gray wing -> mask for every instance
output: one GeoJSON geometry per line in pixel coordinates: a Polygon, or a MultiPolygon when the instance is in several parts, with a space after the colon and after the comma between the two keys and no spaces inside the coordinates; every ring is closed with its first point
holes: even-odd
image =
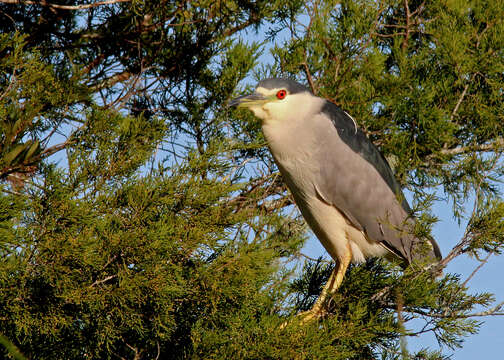
{"type": "MultiPolygon", "coordinates": [[[[393,173],[387,162],[375,146],[356,125],[348,115],[334,104],[327,102],[322,109],[323,120],[329,118],[331,122],[323,127],[330,126],[332,134],[326,134],[321,138],[326,139],[327,144],[320,144],[317,159],[324,166],[320,167],[319,181],[316,185],[317,191],[322,200],[334,206],[344,213],[350,222],[359,229],[365,232],[369,239],[379,242],[392,252],[410,262],[415,255],[414,250],[419,245],[420,241],[410,234],[409,226],[413,225],[414,221],[411,217],[411,210],[393,173]]],[[[431,242],[432,248],[429,255],[440,258],[439,248],[432,238],[431,242]]]]}

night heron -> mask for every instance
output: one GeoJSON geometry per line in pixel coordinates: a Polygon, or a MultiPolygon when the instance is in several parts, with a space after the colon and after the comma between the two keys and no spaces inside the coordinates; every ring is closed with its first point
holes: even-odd
{"type": "Polygon", "coordinates": [[[249,108],[262,122],[262,130],[275,161],[304,218],[324,247],[337,264],[322,292],[312,309],[305,313],[304,321],[324,315],[324,300],[340,286],[350,262],[364,262],[366,258],[380,256],[401,258],[407,264],[428,258],[431,262],[441,258],[439,247],[433,239],[419,239],[412,234],[411,228],[414,223],[409,206],[389,165],[379,151],[358,127],[355,120],[351,116],[334,104],[314,95],[305,87],[294,81],[287,79],[270,78],[259,82],[253,93],[232,100],[228,105],[249,108]]]}

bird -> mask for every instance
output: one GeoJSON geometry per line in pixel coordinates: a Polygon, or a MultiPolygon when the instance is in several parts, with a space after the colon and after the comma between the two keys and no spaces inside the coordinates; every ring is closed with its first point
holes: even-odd
{"type": "Polygon", "coordinates": [[[340,286],[350,263],[361,263],[372,257],[399,258],[406,266],[417,261],[431,264],[441,259],[440,247],[432,237],[421,239],[412,234],[411,228],[416,223],[411,210],[389,164],[379,150],[358,126],[356,121],[346,112],[332,102],[314,95],[307,87],[287,78],[268,78],[259,82],[253,92],[229,101],[229,107],[248,108],[261,122],[262,131],[268,146],[285,183],[306,222],[336,264],[328,280],[312,308],[303,313],[303,323],[326,315],[325,302],[340,286]]]}

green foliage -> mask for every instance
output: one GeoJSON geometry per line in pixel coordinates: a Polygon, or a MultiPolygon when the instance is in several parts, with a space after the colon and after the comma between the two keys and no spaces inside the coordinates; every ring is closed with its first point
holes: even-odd
{"type": "Polygon", "coordinates": [[[504,243],[503,233],[504,229],[504,225],[503,221],[504,217],[504,203],[499,199],[491,199],[481,205],[478,210],[471,219],[471,222],[468,226],[468,236],[471,240],[467,250],[476,256],[482,250],[492,253],[501,254],[504,243]]]}
{"type": "Polygon", "coordinates": [[[0,52],[2,56],[0,63],[0,126],[1,135],[0,142],[0,178],[5,178],[11,174],[23,174],[33,172],[35,163],[40,160],[41,146],[41,140],[40,135],[45,131],[58,126],[62,123],[61,114],[62,109],[74,102],[80,92],[80,87],[67,81],[59,81],[55,75],[51,65],[44,63],[38,51],[24,51],[26,36],[15,33],[0,35],[0,52]]]}
{"type": "Polygon", "coordinates": [[[295,77],[311,86],[313,91],[348,110],[385,155],[395,157],[395,171],[401,183],[414,193],[419,221],[414,233],[427,237],[436,218],[430,212],[435,190],[442,190],[453,203],[453,216],[470,221],[464,236],[438,267],[465,253],[477,256],[501,253],[503,208],[497,184],[504,171],[500,157],[503,144],[504,7],[503,2],[448,0],[430,4],[418,1],[218,1],[133,1],[83,8],[82,4],[0,4],[0,180],[0,338],[5,357],[37,359],[168,359],[442,359],[446,348],[456,348],[482,325],[474,316],[500,312],[491,293],[472,294],[457,273],[434,278],[435,269],[405,269],[378,259],[350,268],[341,287],[328,304],[329,317],[302,326],[294,315],[311,307],[334,266],[322,260],[305,262],[302,269],[297,268],[306,230],[265,146],[259,124],[249,112],[227,110],[225,104],[251,76],[262,77],[272,74],[295,77]],[[408,353],[406,339],[429,331],[445,347],[408,353]],[[271,66],[257,63],[270,47],[275,61],[271,66]],[[276,43],[247,40],[255,32],[276,43]],[[476,198],[473,211],[463,209],[468,198],[476,198]]]}

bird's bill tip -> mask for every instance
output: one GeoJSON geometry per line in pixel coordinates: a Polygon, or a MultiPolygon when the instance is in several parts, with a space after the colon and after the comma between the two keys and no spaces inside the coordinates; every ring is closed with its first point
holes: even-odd
{"type": "Polygon", "coordinates": [[[252,105],[261,103],[268,100],[267,98],[260,94],[256,93],[252,93],[252,94],[241,96],[231,100],[227,103],[228,107],[248,107],[252,105]]]}

